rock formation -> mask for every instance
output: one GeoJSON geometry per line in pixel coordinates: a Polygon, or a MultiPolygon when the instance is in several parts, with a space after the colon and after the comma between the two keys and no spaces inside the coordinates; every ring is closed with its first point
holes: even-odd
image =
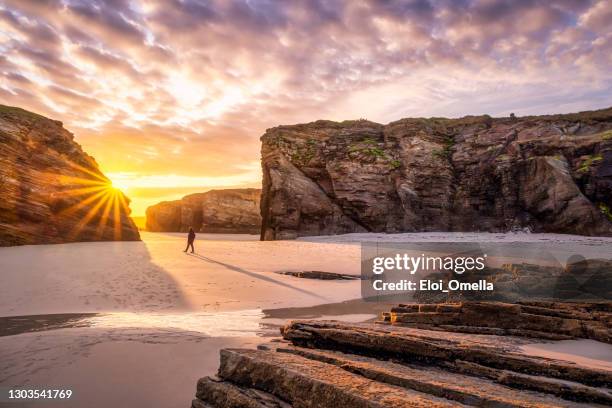
{"type": "MultiPolygon", "coordinates": [[[[448,292],[427,290],[415,290],[414,295],[414,300],[423,303],[445,303],[466,300],[483,300],[498,301],[514,303],[533,299],[561,301],[601,301],[612,299],[612,259],[585,259],[572,263],[568,263],[565,267],[549,265],[540,265],[528,263],[517,263],[504,264],[501,268],[486,267],[482,270],[468,271],[462,275],[461,281],[467,283],[477,283],[482,280],[489,282],[494,285],[495,290],[491,291],[457,290],[452,290],[448,292]]],[[[427,273],[423,278],[435,282],[441,281],[447,288],[449,281],[457,279],[457,275],[451,271],[427,273]]],[[[366,292],[369,296],[371,291],[366,292]]]]}
{"type": "Polygon", "coordinates": [[[389,313],[382,313],[385,321],[415,327],[446,331],[542,338],[557,340],[580,338],[592,339],[612,344],[612,329],[609,322],[612,317],[612,302],[593,303],[528,301],[514,304],[497,302],[468,302],[429,304],[402,304],[392,308],[389,313]]]}
{"type": "Polygon", "coordinates": [[[585,361],[560,354],[558,359],[542,356],[525,345],[537,342],[550,342],[556,334],[562,339],[588,337],[580,325],[592,323],[597,331],[602,326],[610,333],[610,304],[570,304],[536,303],[520,305],[475,303],[469,304],[405,305],[395,308],[384,322],[355,324],[330,321],[292,321],[282,329],[283,340],[260,345],[257,350],[239,349],[222,349],[218,377],[204,377],[198,381],[193,408],[214,407],[444,407],[470,406],[537,407],[582,407],[611,406],[612,371],[605,366],[586,366],[585,361]],[[416,316],[423,320],[430,314],[453,315],[456,319],[442,327],[431,322],[428,328],[414,327],[416,316]],[[516,323],[518,315],[528,320],[537,330],[518,329],[511,335],[495,328],[507,326],[506,316],[516,323]],[[459,324],[458,330],[447,330],[452,324],[459,324]],[[538,333],[544,335],[543,340],[537,340],[538,333]],[[401,318],[413,327],[406,327],[401,318]]]}
{"type": "Polygon", "coordinates": [[[102,174],[93,158],[86,154],[60,122],[17,108],[0,105],[0,246],[107,240],[140,240],[139,234],[129,215],[129,199],[112,187],[110,181],[102,174]]]}
{"type": "Polygon", "coordinates": [[[263,176],[262,199],[262,240],[294,238],[300,236],[361,232],[478,231],[503,232],[516,229],[528,229],[534,232],[548,232],[612,236],[612,108],[602,110],[572,114],[516,118],[466,117],[459,119],[430,118],[404,119],[384,125],[364,120],[337,122],[319,120],[312,123],[268,129],[261,139],[263,176]]]}
{"type": "Polygon", "coordinates": [[[193,227],[195,231],[215,233],[243,233],[258,234],[261,228],[260,205],[260,199],[261,189],[225,189],[223,190],[212,190],[207,192],[188,195],[179,200],[162,202],[146,209],[146,227],[147,231],[182,232],[188,231],[189,227],[193,227]]]}

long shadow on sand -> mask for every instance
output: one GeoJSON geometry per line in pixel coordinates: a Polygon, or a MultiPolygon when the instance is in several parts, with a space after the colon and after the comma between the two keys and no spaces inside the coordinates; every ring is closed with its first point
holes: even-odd
{"type": "Polygon", "coordinates": [[[217,264],[222,266],[233,271],[241,273],[251,277],[255,278],[294,290],[317,298],[326,300],[327,299],[313,292],[288,284],[266,276],[261,275],[257,273],[246,270],[237,266],[221,262],[198,254],[192,253],[188,253],[188,255],[204,261],[217,264]]]}
{"type": "Polygon", "coordinates": [[[193,309],[180,284],[167,269],[156,264],[149,243],[142,241],[108,241],[104,242],[85,242],[0,248],[0,271],[20,279],[7,279],[0,291],[0,316],[9,316],[93,312],[154,312],[186,310],[193,309]]]}

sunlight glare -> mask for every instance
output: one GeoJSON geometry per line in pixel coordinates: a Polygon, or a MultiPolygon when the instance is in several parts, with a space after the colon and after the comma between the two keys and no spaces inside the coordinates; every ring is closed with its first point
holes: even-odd
{"type": "Polygon", "coordinates": [[[128,192],[130,186],[129,181],[128,181],[124,179],[119,179],[117,180],[112,180],[111,185],[114,188],[119,190],[124,193],[128,192]]]}

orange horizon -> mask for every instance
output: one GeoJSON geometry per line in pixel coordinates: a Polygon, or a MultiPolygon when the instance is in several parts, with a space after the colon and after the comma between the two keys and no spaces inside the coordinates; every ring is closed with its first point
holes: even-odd
{"type": "Polygon", "coordinates": [[[339,121],[364,118],[383,124],[406,117],[456,117],[485,114],[497,116],[579,112],[612,105],[609,66],[609,31],[605,1],[579,2],[525,2],[509,9],[505,1],[443,3],[427,6],[427,2],[340,2],[326,5],[291,2],[270,3],[214,2],[195,10],[188,2],[176,3],[170,13],[164,2],[60,2],[32,2],[8,0],[0,8],[0,39],[3,65],[0,88],[3,104],[21,107],[62,122],[87,152],[95,157],[105,175],[131,199],[132,215],[141,217],[149,205],[216,188],[249,187],[260,185],[259,138],[269,127],[327,119],[339,121]]]}

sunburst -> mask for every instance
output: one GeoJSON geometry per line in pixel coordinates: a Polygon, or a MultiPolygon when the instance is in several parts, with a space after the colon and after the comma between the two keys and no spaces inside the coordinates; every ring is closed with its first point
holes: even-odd
{"type": "Polygon", "coordinates": [[[65,216],[80,214],[87,209],[76,224],[72,227],[69,233],[69,238],[74,241],[84,229],[92,224],[95,226],[95,237],[100,240],[105,234],[108,228],[112,228],[113,239],[120,240],[122,236],[122,214],[129,214],[130,212],[126,199],[122,191],[114,186],[112,182],[101,174],[76,163],[69,162],[68,164],[83,175],[82,177],[73,175],[55,175],[60,186],[65,186],[60,193],[76,201],[72,205],[61,210],[58,215],[65,216]]]}

